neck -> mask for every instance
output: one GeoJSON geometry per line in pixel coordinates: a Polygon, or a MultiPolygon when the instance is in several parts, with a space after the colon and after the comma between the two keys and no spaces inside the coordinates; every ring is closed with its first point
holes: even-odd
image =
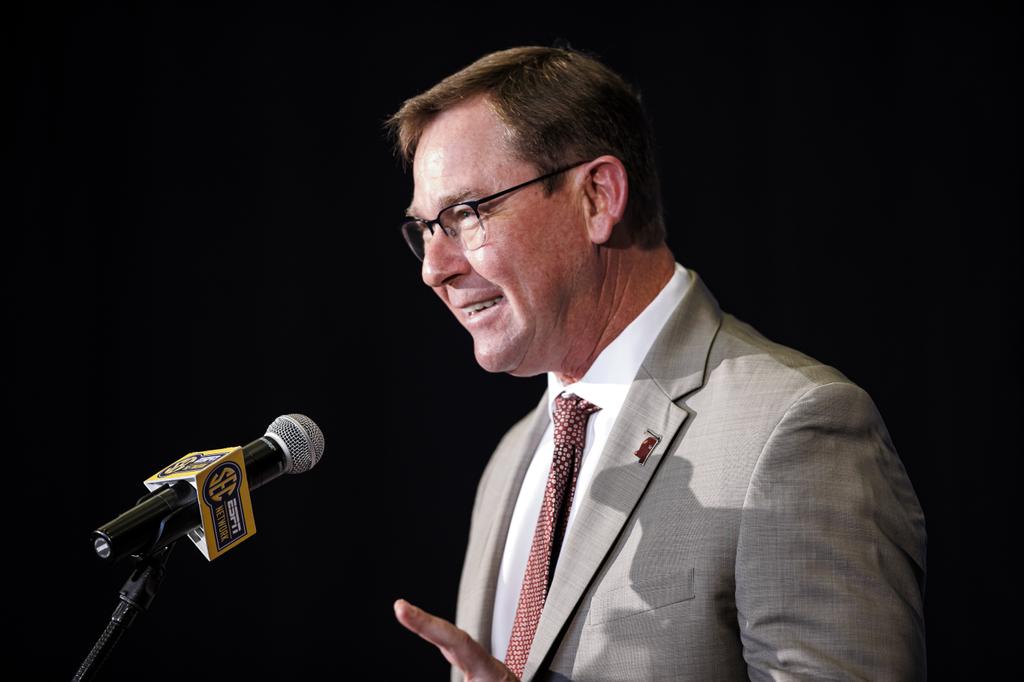
{"type": "Polygon", "coordinates": [[[600,250],[600,270],[597,275],[595,304],[584,309],[580,327],[584,332],[578,337],[587,341],[571,348],[560,368],[554,372],[563,385],[574,383],[583,377],[603,350],[648,306],[673,276],[675,269],[675,257],[666,245],[662,244],[657,249],[645,251],[636,248],[600,250]]]}

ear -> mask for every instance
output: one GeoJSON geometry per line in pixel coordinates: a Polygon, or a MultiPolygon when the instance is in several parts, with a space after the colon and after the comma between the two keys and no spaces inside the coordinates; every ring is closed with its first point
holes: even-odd
{"type": "Polygon", "coordinates": [[[614,227],[623,219],[628,197],[628,179],[626,169],[619,159],[610,155],[603,155],[583,166],[583,183],[581,195],[583,213],[587,226],[588,236],[593,244],[606,244],[612,238],[614,227]]]}

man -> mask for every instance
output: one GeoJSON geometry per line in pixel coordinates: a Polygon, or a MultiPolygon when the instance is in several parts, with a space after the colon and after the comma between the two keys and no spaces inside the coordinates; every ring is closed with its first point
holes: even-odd
{"type": "Polygon", "coordinates": [[[549,388],[534,410],[506,432],[478,482],[454,625],[398,599],[394,611],[402,624],[436,645],[452,665],[452,680],[851,679],[919,679],[925,675],[924,619],[925,524],[915,493],[870,396],[835,369],[771,341],[721,309],[699,275],[678,263],[666,244],[651,132],[638,97],[623,80],[588,55],[565,49],[529,47],[491,53],[407,103],[388,121],[403,160],[412,162],[414,191],[403,233],[422,264],[423,278],[472,336],[476,360],[485,370],[525,377],[547,372],[549,388]]]}

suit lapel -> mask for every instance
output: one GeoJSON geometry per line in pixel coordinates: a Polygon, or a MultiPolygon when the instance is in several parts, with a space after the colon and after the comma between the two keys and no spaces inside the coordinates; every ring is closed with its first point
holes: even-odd
{"type": "Polygon", "coordinates": [[[490,652],[494,602],[498,575],[511,520],[522,483],[530,463],[550,420],[547,408],[547,390],[533,412],[523,436],[503,444],[502,450],[496,453],[496,467],[489,480],[481,502],[483,506],[480,528],[486,535],[477,552],[468,559],[470,569],[467,585],[460,587],[460,599],[466,599],[466,618],[461,627],[490,652]],[[494,504],[488,505],[488,500],[493,500],[494,504]]]}
{"type": "MultiPolygon", "coordinates": [[[[721,312],[716,300],[693,269],[694,281],[654,342],[634,380],[599,458],[592,482],[580,506],[570,534],[565,540],[522,678],[526,682],[532,678],[556,641],[613,545],[689,413],[675,402],[702,385],[710,346],[721,322],[721,312]],[[661,438],[642,466],[634,453],[650,431],[661,438]]],[[[541,427],[535,438],[530,438],[514,479],[502,489],[500,518],[496,518],[483,554],[488,563],[487,637],[498,568],[512,512],[527,466],[543,432],[541,427]]],[[[546,409],[542,418],[542,427],[547,424],[546,409]]]]}

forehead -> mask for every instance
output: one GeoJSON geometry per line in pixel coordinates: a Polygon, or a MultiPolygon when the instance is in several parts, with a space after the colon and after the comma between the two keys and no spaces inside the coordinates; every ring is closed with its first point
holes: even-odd
{"type": "Polygon", "coordinates": [[[523,163],[511,158],[507,150],[508,130],[481,96],[443,111],[426,126],[418,142],[413,164],[414,194],[406,214],[432,218],[441,208],[457,202],[480,197],[502,189],[507,179],[513,177],[523,163]]]}

